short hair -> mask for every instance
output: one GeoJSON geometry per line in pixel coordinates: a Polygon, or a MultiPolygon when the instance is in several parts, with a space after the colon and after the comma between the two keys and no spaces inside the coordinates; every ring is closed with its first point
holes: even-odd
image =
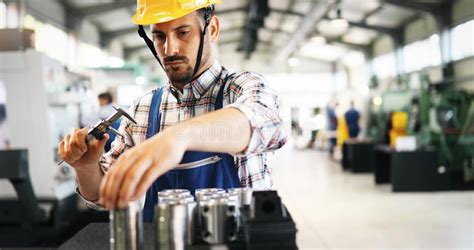
{"type": "Polygon", "coordinates": [[[98,97],[100,99],[104,99],[106,100],[108,104],[112,103],[112,95],[110,93],[106,92],[99,94],[98,97]]]}

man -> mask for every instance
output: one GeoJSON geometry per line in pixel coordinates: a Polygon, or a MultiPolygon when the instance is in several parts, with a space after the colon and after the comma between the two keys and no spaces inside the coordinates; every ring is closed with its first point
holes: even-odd
{"type": "MultiPolygon", "coordinates": [[[[104,120],[108,118],[111,115],[115,113],[115,110],[112,103],[113,99],[112,95],[108,92],[105,92],[98,95],[99,107],[100,105],[99,112],[99,118],[104,120]]],[[[108,133],[109,137],[109,138],[107,142],[104,147],[105,151],[109,151],[111,148],[111,144],[115,139],[115,134],[111,132],[108,133]]],[[[113,128],[118,129],[120,125],[121,119],[116,120],[112,125],[113,128]]]]}
{"type": "Polygon", "coordinates": [[[359,122],[360,114],[354,107],[354,103],[355,102],[351,101],[350,108],[345,114],[344,116],[348,129],[350,139],[351,138],[355,138],[357,137],[360,130],[358,122],[359,122]]]}
{"type": "Polygon", "coordinates": [[[66,136],[59,146],[59,154],[77,171],[78,191],[91,207],[112,209],[125,207],[127,202],[136,200],[146,193],[144,220],[151,221],[157,191],[168,188],[186,188],[192,190],[211,187],[226,188],[248,186],[258,189],[271,189],[271,167],[267,162],[267,153],[283,146],[286,141],[275,92],[269,88],[262,76],[251,72],[231,73],[221,66],[215,57],[214,47],[219,35],[219,18],[213,14],[213,5],[220,0],[138,0],[137,11],[132,21],[139,26],[139,33],[164,69],[170,82],[163,87],[147,93],[136,101],[129,111],[138,124],[123,119],[120,129],[124,137],[115,140],[110,151],[102,155],[102,149],[106,139],[85,144],[87,129],[77,130],[72,134],[66,136]],[[153,39],[148,39],[141,25],[150,25],[153,39]]]}
{"type": "Polygon", "coordinates": [[[330,105],[327,106],[328,126],[328,131],[330,131],[329,146],[329,152],[332,159],[334,155],[334,149],[336,145],[337,141],[337,137],[336,133],[338,124],[337,125],[337,121],[336,108],[338,107],[338,103],[336,102],[333,107],[330,105]]]}

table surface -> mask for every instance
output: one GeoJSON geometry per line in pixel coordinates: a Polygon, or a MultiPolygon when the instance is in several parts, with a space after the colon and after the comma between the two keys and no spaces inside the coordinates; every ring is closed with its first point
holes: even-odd
{"type": "MultiPolygon", "coordinates": [[[[109,223],[91,223],[84,228],[71,238],[59,247],[60,250],[67,250],[71,249],[78,250],[88,250],[92,249],[96,250],[105,249],[110,249],[109,236],[110,238],[109,223]]],[[[144,243],[144,249],[149,250],[147,249],[154,250],[155,248],[154,243],[153,230],[153,223],[143,223],[144,243]]],[[[228,245],[213,245],[203,244],[201,245],[193,245],[188,248],[194,250],[209,249],[228,249],[228,245]]]]}

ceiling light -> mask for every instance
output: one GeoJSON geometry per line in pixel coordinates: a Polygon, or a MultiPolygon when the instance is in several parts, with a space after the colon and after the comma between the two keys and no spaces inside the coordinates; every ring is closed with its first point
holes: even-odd
{"type": "Polygon", "coordinates": [[[310,42],[315,44],[320,45],[326,44],[326,38],[322,36],[318,35],[317,36],[313,36],[310,40],[310,42]]]}
{"type": "Polygon", "coordinates": [[[289,58],[287,62],[288,66],[292,67],[296,67],[299,66],[300,62],[299,59],[292,57],[293,58],[289,58]]]}
{"type": "Polygon", "coordinates": [[[136,84],[141,85],[146,85],[147,82],[145,77],[141,76],[137,76],[135,80],[136,84]]]}
{"type": "Polygon", "coordinates": [[[381,106],[383,101],[381,97],[377,96],[372,100],[374,101],[372,101],[375,106],[381,106]]]}
{"type": "Polygon", "coordinates": [[[330,21],[331,25],[334,29],[336,29],[341,32],[345,32],[349,27],[349,23],[346,19],[342,18],[342,13],[340,8],[336,10],[337,15],[336,18],[335,18],[330,21]]]}

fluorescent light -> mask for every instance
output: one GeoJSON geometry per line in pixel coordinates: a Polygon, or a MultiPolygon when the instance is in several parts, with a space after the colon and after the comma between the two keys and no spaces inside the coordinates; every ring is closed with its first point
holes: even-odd
{"type": "Polygon", "coordinates": [[[147,81],[145,77],[141,76],[137,76],[135,80],[136,84],[141,85],[146,85],[147,81]]]}
{"type": "Polygon", "coordinates": [[[108,62],[108,66],[112,68],[120,68],[124,66],[124,60],[121,59],[117,57],[109,57],[108,62]]]}
{"type": "Polygon", "coordinates": [[[383,102],[381,97],[378,96],[374,98],[373,101],[372,101],[375,106],[380,106],[382,105],[382,101],[383,102]]]}
{"type": "Polygon", "coordinates": [[[337,18],[339,19],[335,19],[331,20],[331,26],[335,29],[336,29],[342,33],[344,32],[349,28],[349,24],[347,20],[342,18],[337,18]]]}
{"type": "Polygon", "coordinates": [[[289,58],[287,62],[288,66],[292,67],[296,67],[299,66],[300,63],[299,59],[295,58],[291,57],[293,58],[289,58]]]}
{"type": "Polygon", "coordinates": [[[326,38],[322,36],[318,35],[317,36],[313,36],[310,40],[310,42],[311,42],[318,45],[326,44],[326,38]]]}

